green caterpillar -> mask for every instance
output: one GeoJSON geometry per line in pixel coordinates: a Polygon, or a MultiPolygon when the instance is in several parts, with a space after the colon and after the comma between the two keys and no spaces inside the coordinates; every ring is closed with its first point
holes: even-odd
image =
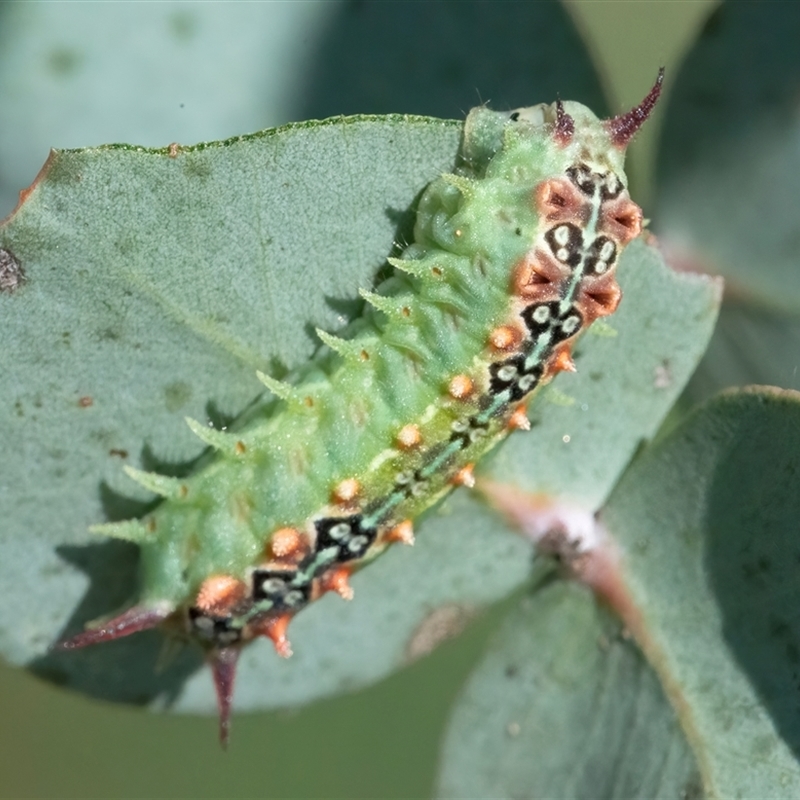
{"type": "Polygon", "coordinates": [[[456,173],[443,175],[426,188],[418,207],[414,241],[399,259],[388,259],[397,272],[374,293],[362,291],[368,310],[338,337],[319,331],[324,348],[287,383],[259,374],[260,379],[280,400],[277,410],[265,412],[233,434],[188,420],[191,429],[217,453],[215,459],[194,476],[181,480],[127,468],[130,477],[166,500],[143,519],[97,526],[97,531],[141,546],[141,599],[129,610],[60,644],[68,649],[111,640],[159,625],[198,642],[207,651],[217,690],[222,742],[227,740],[236,663],[241,647],[258,636],[270,637],[281,657],[292,655],[285,629],[294,614],[329,590],[351,599],[348,576],[394,543],[413,544],[413,520],[458,485],[473,485],[473,465],[513,430],[529,428],[525,405],[531,394],[562,370],[574,370],[570,354],[577,336],[597,318],[613,313],[621,297],[614,271],[622,249],[642,231],[642,211],[629,199],[623,165],[626,146],[657,103],[664,70],[640,106],[604,122],[579,103],[556,101],[504,114],[477,107],[467,117],[456,173]]]}

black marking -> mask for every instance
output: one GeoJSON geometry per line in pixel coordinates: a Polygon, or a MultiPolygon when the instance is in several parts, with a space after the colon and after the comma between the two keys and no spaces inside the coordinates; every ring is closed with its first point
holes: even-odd
{"type": "Polygon", "coordinates": [[[242,636],[242,626],[237,625],[233,616],[219,616],[211,615],[193,606],[189,611],[189,620],[192,633],[200,640],[216,647],[223,647],[232,645],[240,641],[242,636]]]}
{"type": "Polygon", "coordinates": [[[558,324],[553,328],[551,343],[554,345],[559,343],[574,336],[581,330],[583,323],[583,317],[576,307],[570,307],[559,320],[558,324]]]}
{"type": "Polygon", "coordinates": [[[584,243],[581,229],[573,223],[563,222],[549,229],[545,234],[545,239],[557,260],[568,265],[573,268],[577,267],[581,261],[581,253],[584,243]]]}
{"type": "Polygon", "coordinates": [[[584,265],[585,273],[604,274],[615,263],[617,255],[617,247],[613,240],[605,236],[600,235],[595,239],[588,251],[584,265]]]}
{"type": "Polygon", "coordinates": [[[515,111],[510,114],[509,119],[514,122],[518,121],[520,117],[520,113],[519,111],[515,111]]]}
{"type": "Polygon", "coordinates": [[[586,164],[581,163],[568,168],[566,172],[571,181],[578,187],[580,191],[590,197],[593,197],[596,189],[598,175],[591,170],[586,164]]]}
{"type": "Polygon", "coordinates": [[[571,181],[587,196],[593,197],[599,189],[601,201],[611,200],[620,196],[623,191],[623,184],[619,177],[613,172],[600,173],[591,170],[588,165],[581,163],[567,169],[567,174],[571,181]]]}
{"type": "Polygon", "coordinates": [[[377,536],[377,528],[362,525],[362,515],[358,514],[345,517],[327,517],[314,521],[317,534],[316,551],[320,552],[327,549],[337,548],[337,553],[334,561],[345,562],[363,557],[377,536]]]}
{"type": "Polygon", "coordinates": [[[517,355],[504,361],[493,363],[490,367],[490,392],[497,395],[508,390],[511,401],[517,401],[536,388],[543,374],[543,365],[539,362],[527,365],[525,355],[517,355]]]}
{"type": "Polygon", "coordinates": [[[553,325],[554,321],[558,319],[560,301],[552,301],[548,303],[532,304],[526,307],[520,314],[534,341],[541,335],[550,331],[553,325]]]}
{"type": "Polygon", "coordinates": [[[258,569],[254,571],[252,579],[252,597],[257,602],[268,601],[272,603],[272,609],[279,611],[289,610],[296,611],[309,602],[311,590],[311,577],[298,571],[258,569]]]}
{"type": "Polygon", "coordinates": [[[477,416],[474,415],[466,419],[462,419],[454,421],[451,426],[451,430],[450,441],[458,443],[460,449],[463,449],[480,440],[487,434],[489,426],[488,420],[482,420],[477,416]]]}
{"type": "Polygon", "coordinates": [[[623,186],[622,182],[614,172],[609,171],[603,178],[600,183],[601,200],[604,201],[617,198],[623,192],[623,186]]]}
{"type": "Polygon", "coordinates": [[[401,493],[407,498],[417,496],[425,491],[425,479],[421,474],[419,470],[412,472],[401,472],[396,475],[395,480],[395,490],[401,493]]]}
{"type": "Polygon", "coordinates": [[[545,304],[531,304],[524,309],[521,316],[534,339],[546,333],[550,334],[550,347],[563,341],[577,334],[583,325],[583,318],[577,307],[571,306],[561,311],[559,301],[553,301],[545,304]]]}

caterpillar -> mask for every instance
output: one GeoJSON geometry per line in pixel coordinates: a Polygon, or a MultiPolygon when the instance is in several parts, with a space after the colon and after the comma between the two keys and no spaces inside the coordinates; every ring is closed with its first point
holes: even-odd
{"type": "Polygon", "coordinates": [[[664,70],[638,107],[605,121],[581,104],[565,100],[502,113],[479,106],[467,115],[455,172],[434,179],[419,199],[413,241],[398,258],[387,259],[396,272],[373,292],[361,290],[366,312],[337,335],[318,330],[322,345],[313,358],[284,381],[257,373],[277,401],[234,431],[214,429],[189,418],[186,423],[215,454],[199,472],[182,479],[126,468],[129,476],[164,501],[143,518],[94,526],[94,532],[139,544],[141,595],[135,606],[56,645],[67,650],[109,641],[155,627],[199,644],[206,652],[216,686],[221,743],[227,744],[237,659],[243,646],[257,637],[269,637],[281,657],[292,655],[286,629],[293,616],[327,591],[352,599],[348,577],[395,543],[414,544],[414,520],[457,486],[473,486],[475,463],[513,431],[530,429],[525,403],[558,372],[576,369],[570,355],[577,337],[596,319],[614,313],[622,295],[614,274],[622,249],[642,231],[642,210],[630,200],[623,166],[626,148],[659,99],[664,70]]]}

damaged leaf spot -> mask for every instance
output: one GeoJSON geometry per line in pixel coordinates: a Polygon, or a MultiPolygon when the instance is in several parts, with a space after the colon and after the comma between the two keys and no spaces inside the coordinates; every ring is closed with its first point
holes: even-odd
{"type": "Polygon", "coordinates": [[[17,290],[27,280],[21,264],[11,251],[5,248],[0,248],[0,292],[5,292],[10,294],[17,290]]]}
{"type": "Polygon", "coordinates": [[[454,603],[449,603],[431,611],[418,626],[412,635],[406,647],[406,658],[409,663],[429,654],[444,641],[455,637],[462,632],[475,613],[472,608],[454,603]]]}

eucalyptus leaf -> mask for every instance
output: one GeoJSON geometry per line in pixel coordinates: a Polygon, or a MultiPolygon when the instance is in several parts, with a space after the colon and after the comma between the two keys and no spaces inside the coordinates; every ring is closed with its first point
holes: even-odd
{"type": "Polygon", "coordinates": [[[298,107],[307,75],[332,15],[341,8],[337,1],[311,0],[301,3],[188,3],[164,0],[158,3],[7,3],[0,5],[0,92],[6,123],[0,129],[0,218],[10,211],[18,191],[29,184],[50,148],[82,147],[107,141],[132,141],[151,146],[216,139],[301,118],[298,107]]]}
{"type": "Polygon", "coordinates": [[[715,331],[705,355],[687,390],[691,397],[697,399],[710,397],[723,388],[750,384],[779,386],[783,388],[800,389],[800,364],[798,358],[800,351],[800,315],[768,308],[743,300],[730,298],[723,304],[715,331]]]}
{"type": "Polygon", "coordinates": [[[795,177],[800,167],[800,123],[796,109],[797,90],[800,85],[800,54],[796,45],[800,31],[800,7],[792,3],[724,2],[713,12],[681,68],[668,100],[658,162],[656,229],[665,248],[688,267],[725,275],[728,299],[719,329],[690,389],[692,399],[705,398],[722,388],[751,382],[797,387],[797,340],[800,335],[800,190],[795,177]]]}
{"type": "MultiPolygon", "coordinates": [[[[160,636],[145,634],[76,653],[44,653],[58,636],[131,601],[135,593],[136,548],[88,535],[87,525],[142,513],[146,496],[134,497],[121,469],[124,463],[180,474],[190,468],[202,449],[182,417],[230,419],[259,397],[255,370],[298,365],[315,349],[313,327],[334,330],[356,311],[357,288],[371,285],[395,239],[406,235],[411,201],[428,180],[453,165],[460,126],[429,118],[389,117],[311,123],[177,151],[116,147],[55,153],[23,207],[0,230],[0,243],[23,267],[27,280],[14,294],[2,294],[4,337],[2,414],[12,458],[3,462],[3,505],[10,510],[3,538],[2,582],[10,590],[0,629],[0,647],[11,661],[30,664],[42,676],[101,697],[210,713],[215,707],[207,670],[198,672],[199,656],[191,649],[174,656],[155,674],[160,636]]],[[[463,492],[428,516],[414,549],[392,553],[354,578],[358,601],[348,606],[329,596],[297,617],[292,630],[295,658],[282,663],[262,641],[243,654],[237,684],[237,708],[288,706],[373,681],[410,660],[443,607],[465,615],[508,594],[528,578],[530,547],[463,492]]],[[[639,441],[652,435],[702,352],[714,319],[719,289],[713,280],[674,274],[642,243],[630,246],[620,263],[620,280],[627,294],[617,335],[584,337],[579,363],[586,374],[575,403],[563,409],[580,456],[541,485],[558,496],[586,486],[582,501],[597,504],[610,491],[639,441]],[[623,416],[629,424],[609,439],[604,426],[623,416]],[[680,355],[667,354],[663,342],[683,341],[680,355]]],[[[547,421],[516,445],[541,449],[543,462],[569,463],[560,425],[547,421]]],[[[517,483],[530,482],[531,462],[511,459],[493,466],[495,476],[517,483]]],[[[554,387],[565,396],[570,383],[560,378],[554,387]]]]}
{"type": "Polygon", "coordinates": [[[621,547],[625,579],[642,619],[643,645],[680,714],[710,798],[796,797],[800,792],[800,720],[797,685],[800,644],[800,585],[797,580],[798,546],[797,520],[800,512],[800,394],[786,390],[757,388],[726,394],[704,406],[634,463],[611,497],[601,519],[621,547]]]}
{"type": "Polygon", "coordinates": [[[571,800],[702,797],[697,769],[677,720],[656,677],[631,641],[623,638],[620,622],[598,606],[588,590],[565,582],[555,582],[524,598],[490,642],[486,655],[471,676],[452,714],[442,748],[438,792],[440,798],[547,798],[571,800]]]}
{"type": "Polygon", "coordinates": [[[0,96],[7,125],[0,127],[0,218],[14,207],[18,191],[30,183],[50,148],[81,147],[101,142],[126,141],[152,146],[216,139],[297,120],[348,114],[401,112],[461,118],[470,107],[489,100],[495,108],[510,108],[560,96],[583,102],[602,114],[608,110],[591,60],[566,9],[555,0],[505,2],[501,15],[493,3],[477,0],[421,4],[389,0],[374,4],[327,0],[224,3],[192,3],[164,0],[158,3],[0,3],[0,96]],[[508,45],[519,39],[538,42],[535,47],[508,45]]]}
{"type": "Polygon", "coordinates": [[[705,261],[753,295],[784,309],[800,310],[800,256],[796,245],[800,222],[796,210],[800,202],[800,188],[794,178],[800,166],[796,94],[800,79],[800,51],[795,47],[800,33],[800,7],[792,3],[724,2],[714,11],[682,66],[668,101],[658,162],[658,232],[670,246],[690,251],[701,263],[705,261]]]}
{"type": "Polygon", "coordinates": [[[53,546],[100,544],[86,529],[89,524],[130,516],[143,507],[123,500],[131,485],[121,473],[124,462],[176,471],[193,461],[204,448],[183,422],[184,415],[225,421],[239,413],[264,390],[254,373],[304,361],[318,346],[312,328],[337,329],[353,311],[358,286],[370,285],[389,251],[415,195],[433,176],[452,167],[460,129],[456,123],[406,117],[298,126],[183,152],[173,159],[168,152],[119,147],[55,153],[25,205],[0,229],[0,245],[20,263],[27,280],[16,293],[0,295],[4,336],[2,406],[7,458],[3,459],[2,504],[12,517],[3,529],[3,586],[41,586],[42,593],[14,593],[0,637],[4,652],[16,663],[42,652],[71,614],[65,597],[78,598],[88,584],[80,569],[66,568],[53,546]],[[46,590],[39,577],[41,569],[56,583],[46,590]]]}

